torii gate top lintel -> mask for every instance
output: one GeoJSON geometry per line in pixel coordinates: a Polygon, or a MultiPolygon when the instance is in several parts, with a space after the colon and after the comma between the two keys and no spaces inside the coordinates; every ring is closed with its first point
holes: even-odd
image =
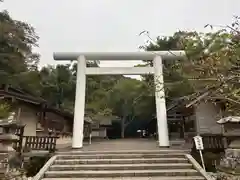
{"type": "Polygon", "coordinates": [[[156,51],[136,52],[55,52],[53,56],[54,58],[54,60],[77,60],[79,56],[84,56],[86,60],[152,60],[157,56],[162,56],[160,57],[164,60],[173,60],[177,59],[179,60],[184,58],[185,56],[185,52],[183,51],[174,51],[168,50],[170,51],[156,51]]]}

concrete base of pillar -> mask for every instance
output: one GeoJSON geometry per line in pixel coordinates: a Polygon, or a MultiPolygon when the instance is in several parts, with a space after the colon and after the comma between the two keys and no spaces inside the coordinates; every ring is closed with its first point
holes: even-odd
{"type": "Polygon", "coordinates": [[[72,150],[76,151],[80,150],[79,151],[83,149],[84,148],[73,148],[72,146],[72,150]]]}
{"type": "Polygon", "coordinates": [[[170,148],[170,146],[159,146],[160,149],[170,148]]]}

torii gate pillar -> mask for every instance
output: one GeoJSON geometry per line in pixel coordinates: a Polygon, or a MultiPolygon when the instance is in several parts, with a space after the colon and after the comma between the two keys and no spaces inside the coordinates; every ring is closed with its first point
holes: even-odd
{"type": "Polygon", "coordinates": [[[136,52],[118,53],[118,52],[100,53],[54,53],[54,60],[78,60],[77,72],[76,89],[74,115],[73,133],[72,148],[82,148],[83,146],[84,115],[85,103],[86,77],[86,75],[115,75],[119,74],[126,75],[154,74],[154,77],[156,89],[155,95],[156,103],[157,125],[158,133],[158,142],[160,147],[170,147],[169,139],[166,108],[164,88],[163,71],[162,64],[162,60],[182,59],[185,55],[184,51],[161,51],[157,52],[136,52]],[[118,67],[91,68],[86,67],[86,60],[153,60],[153,67],[124,67],[126,68],[118,67]]]}

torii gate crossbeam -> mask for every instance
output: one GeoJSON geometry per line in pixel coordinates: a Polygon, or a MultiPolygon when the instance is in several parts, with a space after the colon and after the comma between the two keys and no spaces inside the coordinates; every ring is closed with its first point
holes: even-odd
{"type": "Polygon", "coordinates": [[[58,52],[54,53],[54,60],[78,60],[77,73],[76,92],[75,103],[74,116],[73,133],[72,148],[82,148],[83,144],[84,115],[85,105],[86,76],[87,75],[95,75],[118,74],[127,75],[154,74],[156,89],[155,93],[156,107],[159,147],[170,147],[169,139],[168,130],[166,109],[165,100],[163,73],[162,60],[179,60],[185,57],[185,51],[156,51],[152,52],[148,51],[149,52],[82,52],[58,52]],[[153,67],[118,67],[90,68],[86,67],[86,60],[153,60],[153,67]]]}

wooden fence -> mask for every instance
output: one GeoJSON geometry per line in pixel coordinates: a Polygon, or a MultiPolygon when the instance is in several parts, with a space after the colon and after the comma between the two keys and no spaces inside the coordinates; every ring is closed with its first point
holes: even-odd
{"type": "Polygon", "coordinates": [[[25,126],[18,126],[15,130],[14,134],[18,136],[19,138],[19,140],[14,143],[14,146],[13,146],[16,151],[21,153],[23,149],[24,150],[45,150],[52,152],[54,152],[56,149],[56,142],[58,138],[58,136],[51,135],[47,136],[23,136],[25,126]],[[24,146],[24,149],[23,148],[24,146]]]}
{"type": "MultiPolygon", "coordinates": [[[[221,134],[201,134],[202,138],[203,138],[204,150],[204,151],[217,152],[222,152],[227,148],[231,141],[235,139],[240,137],[240,135],[238,136],[225,136],[221,134]]],[[[195,144],[194,142],[193,143],[193,149],[196,149],[195,144]]],[[[192,140],[193,142],[194,140],[193,139],[192,140]]]]}
{"type": "Polygon", "coordinates": [[[48,151],[53,152],[56,150],[56,142],[58,138],[57,136],[24,136],[25,141],[24,150],[44,150],[48,151]]]}
{"type": "MultiPolygon", "coordinates": [[[[237,138],[239,138],[240,134],[239,136],[225,136],[221,134],[201,134],[203,141],[204,146],[203,155],[205,161],[205,165],[208,171],[216,172],[216,165],[217,167],[220,163],[221,158],[223,157],[225,153],[225,149],[227,148],[231,141],[237,138]]],[[[195,159],[200,163],[201,163],[200,157],[198,152],[196,150],[195,144],[193,138],[192,140],[193,146],[192,150],[192,154],[195,159]]]]}
{"type": "MultiPolygon", "coordinates": [[[[208,150],[215,151],[224,151],[224,150],[226,147],[225,137],[223,135],[217,134],[201,134],[201,135],[203,139],[204,148],[207,152],[208,150]]],[[[195,142],[194,144],[194,149],[195,147],[195,142]]]]}

